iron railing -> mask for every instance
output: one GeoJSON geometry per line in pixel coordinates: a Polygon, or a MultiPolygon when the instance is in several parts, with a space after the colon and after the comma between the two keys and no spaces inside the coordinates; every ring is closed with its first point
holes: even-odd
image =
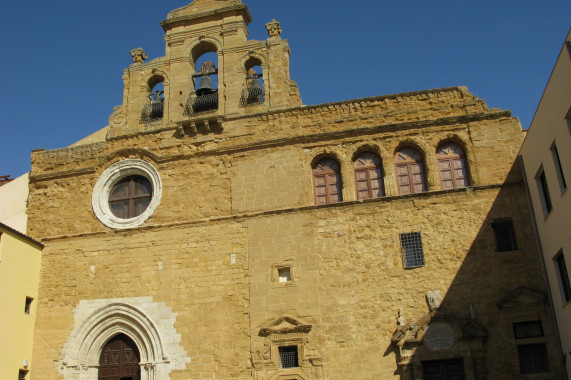
{"type": "Polygon", "coordinates": [[[190,116],[197,114],[209,112],[213,111],[218,109],[218,91],[213,93],[207,94],[201,96],[189,97],[186,104],[184,114],[190,116]]]}
{"type": "Polygon", "coordinates": [[[240,101],[240,105],[243,107],[260,104],[264,103],[264,93],[263,89],[259,88],[248,88],[243,90],[240,101]]]}
{"type": "Polygon", "coordinates": [[[141,115],[141,119],[145,122],[153,121],[155,120],[159,120],[163,118],[163,104],[162,102],[160,103],[154,103],[146,104],[143,109],[141,115]]]}

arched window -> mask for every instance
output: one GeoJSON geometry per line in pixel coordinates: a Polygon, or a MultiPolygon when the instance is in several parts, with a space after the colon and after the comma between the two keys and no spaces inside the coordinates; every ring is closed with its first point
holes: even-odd
{"type": "Polygon", "coordinates": [[[213,44],[209,42],[202,42],[195,46],[191,51],[191,60],[194,65],[195,74],[192,74],[193,86],[194,88],[188,98],[184,113],[188,116],[200,113],[213,112],[217,110],[219,102],[217,61],[218,63],[217,47],[213,44]]]}
{"type": "Polygon", "coordinates": [[[457,188],[461,188],[469,186],[469,181],[467,173],[464,152],[458,144],[451,142],[447,142],[439,146],[436,154],[438,162],[438,166],[441,185],[442,190],[457,188]]]}
{"type": "Polygon", "coordinates": [[[260,60],[256,58],[252,57],[245,64],[246,78],[246,86],[242,92],[240,103],[241,106],[247,106],[261,104],[264,102],[264,90],[263,73],[260,60]]]}
{"type": "Polygon", "coordinates": [[[415,148],[406,147],[398,150],[395,156],[395,172],[398,190],[400,195],[418,193],[426,191],[424,170],[422,156],[415,148]]]}
{"type": "Polygon", "coordinates": [[[121,379],[140,380],[141,376],[140,371],[140,356],[139,351],[133,340],[123,334],[118,334],[109,340],[104,347],[101,353],[99,361],[99,367],[98,380],[107,380],[121,379]]]}
{"type": "Polygon", "coordinates": [[[322,204],[333,203],[342,201],[340,165],[337,161],[331,158],[323,158],[314,165],[313,170],[314,189],[315,199],[315,204],[322,204]]]}
{"type": "Polygon", "coordinates": [[[158,77],[154,77],[149,80],[149,86],[148,101],[144,108],[142,112],[141,117],[144,122],[159,120],[163,118],[164,110],[164,87],[163,78],[158,77]]]}
{"type": "Polygon", "coordinates": [[[376,154],[369,152],[365,152],[358,155],[353,164],[354,168],[357,198],[359,200],[374,198],[384,196],[383,176],[382,171],[381,162],[379,158],[376,154]]]}

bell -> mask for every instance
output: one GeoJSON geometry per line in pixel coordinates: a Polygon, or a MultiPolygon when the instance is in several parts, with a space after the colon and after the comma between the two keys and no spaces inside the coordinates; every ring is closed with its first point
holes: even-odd
{"type": "Polygon", "coordinates": [[[196,91],[197,96],[201,96],[209,94],[215,92],[215,89],[213,88],[211,80],[209,76],[202,76],[200,82],[198,89],[196,91]]]}
{"type": "Polygon", "coordinates": [[[252,80],[250,87],[251,90],[262,90],[258,76],[257,75],[253,77],[252,80]]]}

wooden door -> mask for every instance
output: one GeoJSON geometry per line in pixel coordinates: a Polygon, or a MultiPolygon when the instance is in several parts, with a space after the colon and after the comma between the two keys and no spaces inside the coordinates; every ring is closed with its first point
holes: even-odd
{"type": "Polygon", "coordinates": [[[99,366],[99,371],[98,380],[140,380],[140,365],[139,367],[140,357],[139,352],[135,344],[130,338],[123,334],[119,334],[111,339],[104,347],[100,357],[99,366]]]}

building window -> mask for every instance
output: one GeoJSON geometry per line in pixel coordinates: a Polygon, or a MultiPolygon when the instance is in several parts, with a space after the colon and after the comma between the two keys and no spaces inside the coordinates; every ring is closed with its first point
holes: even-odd
{"type": "Polygon", "coordinates": [[[534,338],[542,338],[544,335],[541,323],[540,321],[528,321],[528,322],[513,323],[515,339],[516,339],[520,364],[520,371],[522,374],[545,373],[549,372],[549,368],[546,348],[545,343],[532,343],[534,338]]]}
{"type": "Polygon", "coordinates": [[[19,380],[26,380],[26,378],[28,371],[26,370],[19,370],[18,379],[19,380]]]}
{"type": "Polygon", "coordinates": [[[291,268],[289,267],[281,267],[283,268],[278,268],[278,282],[283,283],[289,282],[292,280],[291,273],[291,268]]]}
{"type": "Polygon", "coordinates": [[[322,204],[333,203],[342,201],[340,165],[337,161],[331,158],[323,158],[314,166],[313,173],[315,200],[315,204],[319,205],[322,204]]]}
{"type": "Polygon", "coordinates": [[[458,188],[463,188],[469,186],[469,182],[468,178],[464,152],[459,145],[451,142],[447,142],[439,146],[437,150],[437,156],[441,187],[442,190],[458,188]]]}
{"type": "Polygon", "coordinates": [[[423,163],[422,157],[418,151],[409,147],[398,150],[395,156],[395,170],[398,189],[399,194],[403,195],[406,194],[418,193],[426,191],[423,163]]]}
{"type": "Polygon", "coordinates": [[[539,173],[536,177],[537,184],[540,197],[541,198],[542,206],[544,212],[544,216],[547,216],[551,212],[552,208],[552,204],[545,174],[543,167],[541,167],[539,173]]]}
{"type": "Polygon", "coordinates": [[[464,367],[463,358],[454,358],[452,359],[448,359],[428,361],[422,361],[422,370],[424,379],[465,379],[464,367]]]}
{"type": "Polygon", "coordinates": [[[556,270],[559,280],[560,288],[562,296],[563,302],[565,304],[571,300],[571,288],[570,281],[564,255],[561,249],[557,254],[554,259],[556,270]]]}
{"type": "Polygon", "coordinates": [[[369,152],[359,154],[352,165],[354,165],[355,181],[356,185],[357,199],[361,200],[380,197],[384,196],[383,177],[380,158],[376,154],[369,152]]]}
{"type": "Polygon", "coordinates": [[[421,234],[420,232],[412,232],[408,233],[401,233],[400,238],[403,256],[403,260],[404,268],[407,269],[419,267],[424,265],[424,255],[421,234]]]}
{"type": "Polygon", "coordinates": [[[132,228],[143,224],[154,212],[160,203],[162,188],[160,177],[156,169],[150,164],[141,160],[129,159],[114,163],[106,169],[96,183],[92,197],[92,207],[97,218],[106,226],[112,228],[132,228]]]}
{"type": "Polygon", "coordinates": [[[560,191],[563,192],[567,187],[565,177],[563,172],[559,155],[555,141],[550,148],[552,155],[560,187],[560,191]]]}
{"type": "Polygon", "coordinates": [[[513,221],[510,219],[497,219],[492,222],[492,227],[494,231],[496,250],[498,252],[504,252],[513,251],[517,250],[517,245],[514,228],[513,227],[513,221]]]}
{"type": "Polygon", "coordinates": [[[298,357],[298,346],[285,346],[278,348],[279,352],[280,362],[280,368],[286,369],[289,368],[294,368],[299,366],[298,357]]]}
{"type": "Polygon", "coordinates": [[[25,304],[25,314],[30,314],[31,312],[31,305],[33,300],[34,299],[30,297],[26,297],[25,304]]]}
{"type": "Polygon", "coordinates": [[[109,195],[109,206],[112,213],[119,218],[127,219],[139,216],[146,210],[150,203],[152,196],[152,185],[148,179],[138,175],[124,178],[114,185],[109,195]]]}

